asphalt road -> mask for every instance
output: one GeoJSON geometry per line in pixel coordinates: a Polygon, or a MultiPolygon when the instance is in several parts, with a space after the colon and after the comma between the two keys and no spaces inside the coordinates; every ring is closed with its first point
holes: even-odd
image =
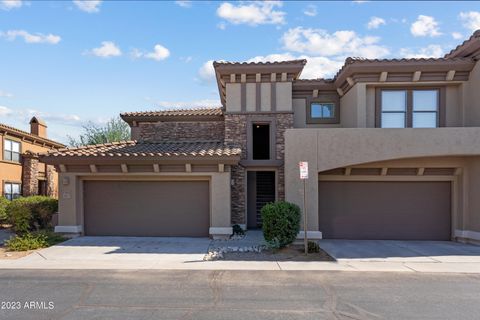
{"type": "Polygon", "coordinates": [[[124,271],[101,270],[91,271],[60,270],[56,271],[22,270],[0,270],[0,319],[82,319],[220,319],[224,320],[235,319],[394,319],[480,319],[480,275],[422,274],[298,271],[124,271]]]}

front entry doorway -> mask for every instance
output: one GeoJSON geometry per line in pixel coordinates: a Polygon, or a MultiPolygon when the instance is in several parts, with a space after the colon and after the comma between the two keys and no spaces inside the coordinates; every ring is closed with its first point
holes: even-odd
{"type": "Polygon", "coordinates": [[[276,198],[275,185],[276,178],[275,171],[247,171],[247,228],[252,229],[261,228],[262,224],[261,217],[261,210],[264,205],[271,202],[274,202],[276,198]]]}

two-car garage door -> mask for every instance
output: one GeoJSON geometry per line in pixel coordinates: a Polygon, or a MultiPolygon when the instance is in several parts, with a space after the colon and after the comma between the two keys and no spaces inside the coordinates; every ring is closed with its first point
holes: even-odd
{"type": "Polygon", "coordinates": [[[451,183],[447,181],[353,181],[319,181],[319,227],[325,239],[381,239],[404,240],[450,240],[451,232],[451,183]]]}
{"type": "Polygon", "coordinates": [[[209,181],[97,181],[84,181],[84,231],[86,235],[97,236],[180,236],[199,237],[208,236],[210,223],[209,216],[209,181]]]}

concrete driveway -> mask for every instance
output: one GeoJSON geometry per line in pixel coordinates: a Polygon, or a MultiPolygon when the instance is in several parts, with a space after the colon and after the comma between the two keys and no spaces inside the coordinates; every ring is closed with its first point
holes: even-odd
{"type": "Polygon", "coordinates": [[[122,265],[128,267],[144,269],[155,268],[155,264],[160,263],[177,267],[179,265],[199,262],[203,262],[203,258],[207,252],[211,240],[207,238],[151,237],[92,237],[86,236],[72,239],[54,246],[38,251],[20,260],[24,263],[28,263],[55,264],[62,265],[62,263],[84,265],[88,268],[89,266],[95,268],[104,266],[105,268],[122,265]]]}
{"type": "Polygon", "coordinates": [[[405,241],[383,240],[320,240],[320,247],[327,252],[339,262],[425,262],[466,263],[472,262],[480,263],[480,246],[446,241],[405,241]]]}

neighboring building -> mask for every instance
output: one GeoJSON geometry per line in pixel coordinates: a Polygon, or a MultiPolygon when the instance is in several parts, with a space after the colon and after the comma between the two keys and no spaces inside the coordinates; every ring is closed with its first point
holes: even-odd
{"type": "Polygon", "coordinates": [[[47,139],[47,125],[40,119],[34,116],[30,122],[31,129],[29,133],[0,123],[0,147],[2,151],[0,158],[0,194],[10,200],[21,196],[40,195],[57,196],[57,190],[58,180],[56,171],[54,166],[40,163],[37,154],[49,151],[58,148],[66,147],[63,144],[47,139]]]}
{"type": "Polygon", "coordinates": [[[267,202],[285,199],[303,206],[303,186],[299,176],[298,162],[309,162],[309,178],[306,182],[309,238],[456,240],[480,241],[480,109],[480,30],[443,58],[375,60],[350,58],[333,79],[299,80],[305,60],[265,63],[214,63],[222,108],[210,109],[125,113],[120,115],[132,128],[132,141],[55,151],[41,157],[46,163],[56,165],[60,171],[60,224],[56,231],[100,235],[161,236],[222,236],[231,234],[232,223],[255,229],[261,224],[259,209],[267,202]]]}

